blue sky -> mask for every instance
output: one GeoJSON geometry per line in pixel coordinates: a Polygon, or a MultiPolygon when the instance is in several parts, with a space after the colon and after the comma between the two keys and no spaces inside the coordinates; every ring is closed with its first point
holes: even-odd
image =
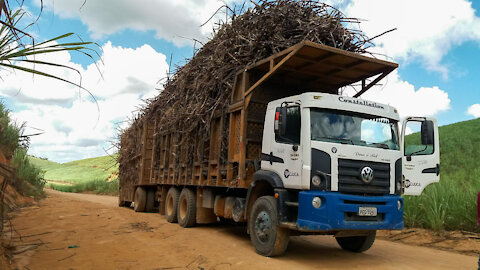
{"type": "MultiPolygon", "coordinates": [[[[35,155],[62,162],[102,155],[113,152],[110,142],[116,140],[118,128],[128,126],[125,121],[142,101],[158,94],[159,81],[166,76],[167,71],[185,63],[185,59],[192,57],[194,49],[192,39],[206,42],[211,35],[212,23],[199,27],[225,2],[230,5],[242,1],[192,0],[143,0],[139,1],[119,0],[88,1],[81,9],[83,0],[44,0],[44,10],[37,24],[30,29],[37,42],[68,32],[74,32],[84,40],[93,41],[101,45],[102,61],[89,59],[77,54],[60,54],[54,57],[57,62],[75,66],[82,74],[82,83],[99,100],[100,114],[85,92],[61,83],[29,75],[2,73],[3,84],[0,88],[0,95],[19,122],[27,121],[27,126],[45,131],[44,135],[33,137],[30,152],[35,155]],[[94,62],[104,76],[102,80],[94,62]]],[[[349,16],[365,19],[360,28],[370,37],[393,28],[399,29],[378,39],[372,52],[387,55],[389,60],[399,63],[400,67],[378,86],[361,97],[393,105],[398,108],[402,116],[413,115],[428,115],[436,117],[441,126],[480,117],[480,20],[479,15],[480,1],[454,0],[449,1],[415,0],[396,1],[390,0],[351,1],[331,0],[331,4],[339,8],[349,16]]],[[[27,20],[34,20],[39,14],[39,0],[31,0],[24,3],[24,8],[32,14],[27,20]]],[[[53,70],[59,74],[73,80],[80,80],[76,73],[53,70]]],[[[221,12],[213,21],[225,17],[221,12]]]]}

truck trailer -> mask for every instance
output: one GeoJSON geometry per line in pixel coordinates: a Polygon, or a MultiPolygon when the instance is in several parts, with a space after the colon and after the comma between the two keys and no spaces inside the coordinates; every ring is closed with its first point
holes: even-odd
{"type": "Polygon", "coordinates": [[[158,208],[160,214],[166,216],[167,221],[185,227],[227,220],[247,224],[247,231],[257,253],[266,256],[278,256],[286,251],[290,235],[307,234],[320,234],[333,235],[342,249],[360,253],[370,248],[375,240],[376,230],[399,230],[404,227],[403,216],[404,205],[402,195],[420,195],[426,186],[439,180],[439,139],[436,119],[426,117],[407,117],[401,124],[398,111],[391,106],[358,98],[397,68],[397,64],[307,41],[303,42],[246,67],[236,74],[228,110],[213,112],[209,134],[195,134],[195,138],[186,141],[179,132],[162,132],[155,118],[145,118],[137,126],[141,153],[129,159],[129,165],[138,167],[138,177],[123,177],[120,165],[119,206],[133,206],[135,211],[150,212],[158,208]],[[362,88],[352,97],[342,95],[340,90],[352,85],[362,88]],[[414,124],[419,132],[405,140],[407,124],[414,124]]]}

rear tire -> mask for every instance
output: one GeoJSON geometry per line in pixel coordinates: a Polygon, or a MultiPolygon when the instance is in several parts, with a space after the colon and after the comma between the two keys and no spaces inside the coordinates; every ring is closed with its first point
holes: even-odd
{"type": "Polygon", "coordinates": [[[147,193],[145,188],[141,187],[137,187],[135,193],[134,204],[134,208],[135,212],[143,212],[145,209],[147,193]]]}
{"type": "Polygon", "coordinates": [[[146,212],[153,212],[155,203],[155,190],[151,189],[150,188],[147,192],[146,200],[145,211],[146,212]]]}
{"type": "Polygon", "coordinates": [[[166,198],[165,209],[165,213],[167,221],[171,223],[176,223],[177,221],[177,212],[179,197],[179,192],[177,188],[173,187],[171,187],[168,192],[166,198]]]}
{"type": "Polygon", "coordinates": [[[339,244],[342,249],[354,252],[360,253],[365,251],[369,249],[373,244],[375,240],[376,235],[376,231],[371,231],[365,236],[340,237],[336,238],[337,243],[339,244]]]}
{"type": "Polygon", "coordinates": [[[194,191],[188,188],[184,188],[181,193],[179,199],[177,211],[178,224],[182,227],[193,227],[196,223],[196,196],[194,191]]]}
{"type": "Polygon", "coordinates": [[[285,251],[288,245],[290,233],[288,229],[279,227],[278,222],[277,202],[275,200],[272,196],[264,196],[257,199],[253,205],[248,223],[251,240],[257,253],[261,255],[270,257],[282,255],[285,251]]]}

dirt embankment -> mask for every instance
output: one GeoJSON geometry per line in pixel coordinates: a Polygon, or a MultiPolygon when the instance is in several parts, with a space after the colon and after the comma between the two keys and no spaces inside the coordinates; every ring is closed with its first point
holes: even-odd
{"type": "MultiPolygon", "coordinates": [[[[450,241],[440,241],[450,244],[446,251],[428,247],[414,246],[387,240],[378,240],[370,250],[360,255],[340,250],[332,236],[305,236],[293,237],[285,256],[278,258],[268,258],[257,255],[254,251],[244,227],[221,224],[184,229],[175,224],[166,223],[165,218],[153,213],[136,213],[130,209],[116,207],[117,197],[82,194],[73,194],[48,191],[48,198],[31,207],[25,208],[18,212],[13,220],[14,230],[6,237],[11,247],[8,254],[14,264],[7,267],[22,269],[266,269],[476,269],[478,257],[468,248],[463,248],[467,255],[453,251],[450,241]]],[[[415,236],[422,238],[422,233],[407,231],[400,233],[380,233],[381,238],[404,239],[398,241],[404,241],[415,236]]],[[[478,247],[479,239],[468,238],[474,245],[472,250],[478,247]]],[[[425,243],[433,242],[424,235],[425,243]]]]}

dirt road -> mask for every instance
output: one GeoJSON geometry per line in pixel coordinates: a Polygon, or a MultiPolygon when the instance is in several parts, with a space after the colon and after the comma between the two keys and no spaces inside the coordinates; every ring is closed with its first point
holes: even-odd
{"type": "Polygon", "coordinates": [[[14,232],[11,244],[29,251],[17,254],[14,259],[19,269],[208,269],[476,269],[478,257],[465,255],[423,247],[406,245],[378,239],[370,250],[362,254],[351,253],[341,250],[331,236],[293,236],[285,256],[278,258],[268,258],[257,255],[254,251],[244,227],[221,224],[184,229],[175,224],[167,223],[164,217],[154,213],[135,213],[132,209],[116,207],[117,197],[64,193],[48,191],[48,197],[35,206],[21,209],[13,220],[13,224],[21,239],[14,232]]]}

